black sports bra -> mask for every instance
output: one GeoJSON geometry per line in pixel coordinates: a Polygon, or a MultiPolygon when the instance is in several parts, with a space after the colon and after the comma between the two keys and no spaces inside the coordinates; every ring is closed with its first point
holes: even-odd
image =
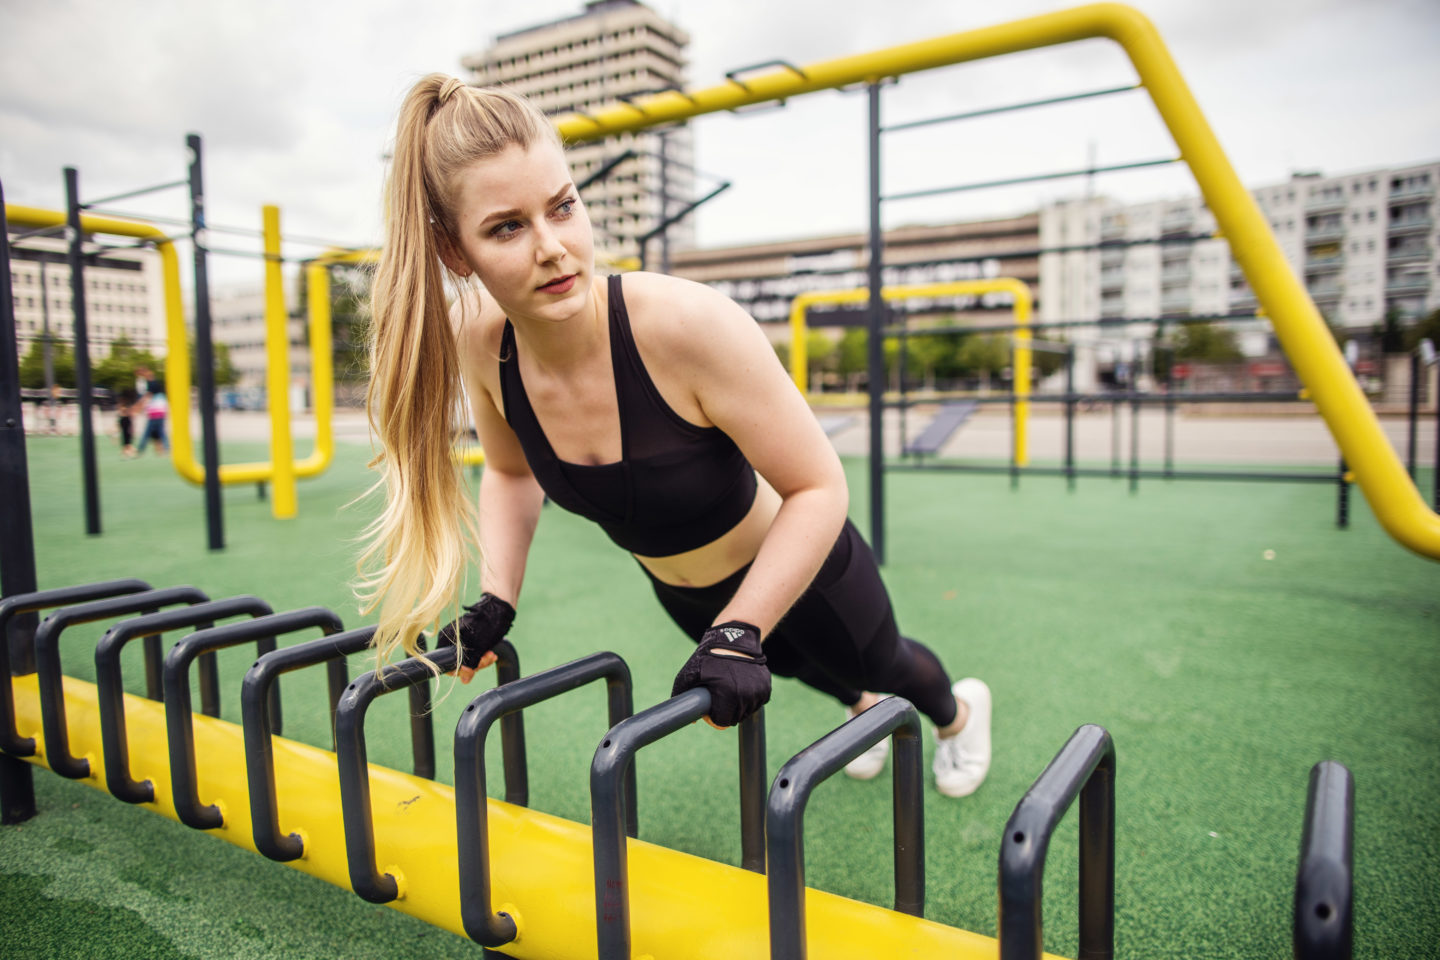
{"type": "Polygon", "coordinates": [[[574,464],[558,460],[531,406],[520,375],[516,339],[508,319],[503,332],[499,373],[504,415],[520,443],[533,474],[546,494],[564,509],[597,522],[618,546],[644,557],[664,557],[695,549],[715,540],[742,520],[754,502],[757,486],[755,472],[728,435],[717,427],[702,428],[682,418],[665,403],[644,367],[635,345],[618,275],[608,278],[610,343],[621,430],[621,460],[601,465],[574,464]]]}

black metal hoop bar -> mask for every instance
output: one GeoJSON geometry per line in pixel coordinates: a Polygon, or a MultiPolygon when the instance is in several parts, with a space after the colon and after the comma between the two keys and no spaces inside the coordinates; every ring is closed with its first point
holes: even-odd
{"type": "Polygon", "coordinates": [[[272,733],[266,706],[271,688],[282,674],[321,663],[326,663],[332,746],[336,705],[348,681],[343,657],[369,648],[375,629],[373,625],[339,633],[339,620],[337,616],[332,623],[313,623],[327,632],[324,637],[279,649],[258,658],[248,671],[242,683],[241,697],[248,791],[250,802],[253,837],[259,852],[273,860],[287,863],[304,855],[303,836],[283,833],[279,825],[272,733]]]}
{"type": "Polygon", "coordinates": [[[1035,100],[966,112],[882,126],[881,133],[887,133],[949,122],[959,121],[1033,108],[1135,91],[1144,88],[1139,84],[1132,84],[1127,86],[1111,88],[1035,100]]]}
{"type": "Polygon", "coordinates": [[[123,199],[144,195],[181,186],[188,186],[190,182],[188,178],[133,190],[105,197],[88,203],[80,204],[81,209],[92,210],[100,205],[123,199]]]}
{"type": "Polygon", "coordinates": [[[999,949],[1001,960],[1038,960],[1042,954],[1043,872],[1050,839],[1059,820],[1079,796],[1079,956],[1088,960],[1107,960],[1114,956],[1114,803],[1116,758],[1113,740],[1104,728],[1088,723],[1076,731],[1022,798],[1009,819],[1002,838],[999,860],[999,949]]]}
{"type": "Polygon", "coordinates": [[[389,903],[399,896],[397,877],[377,869],[364,728],[364,718],[369,705],[379,696],[398,690],[426,684],[438,673],[452,673],[458,666],[458,650],[453,645],[444,647],[362,675],[348,685],[336,711],[337,764],[340,782],[343,824],[351,886],[358,895],[372,903],[389,903]]]}
{"type": "Polygon", "coordinates": [[[806,957],[803,815],[812,791],[875,743],[890,735],[894,745],[893,787],[895,911],[924,916],[924,853],[922,756],[919,715],[911,703],[901,697],[890,697],[829,733],[789,760],[780,770],[770,790],[766,823],[771,957],[800,960],[806,957]]]}
{"type": "MultiPolygon", "coordinates": [[[[223,599],[165,611],[123,621],[106,632],[97,644],[95,652],[96,682],[106,784],[112,795],[125,802],[141,803],[154,801],[154,786],[151,780],[137,781],[131,777],[125,712],[121,654],[125,646],[136,637],[145,637],[147,677],[150,672],[151,639],[157,642],[152,646],[158,658],[160,634],[182,628],[209,628],[217,620],[240,615],[257,616],[254,598],[241,596],[223,599]]],[[[162,697],[151,695],[150,699],[159,701],[162,697]]]]}
{"type": "MultiPolygon", "coordinates": [[[[601,742],[592,761],[590,779],[598,944],[600,960],[628,959],[630,946],[627,828],[638,828],[638,811],[633,824],[625,823],[634,791],[627,788],[633,781],[633,761],[638,750],[696,721],[709,712],[712,697],[706,688],[694,688],[641,712],[612,727],[601,742]]],[[[752,851],[764,844],[763,836],[758,836],[762,821],[752,812],[765,803],[763,709],[757,711],[739,725],[741,827],[757,835],[742,836],[742,850],[752,851]]],[[[747,869],[754,869],[753,853],[747,856],[747,869]]]]}
{"type": "MultiPolygon", "coordinates": [[[[616,653],[600,652],[491,689],[481,694],[467,706],[456,727],[454,740],[455,796],[459,858],[459,881],[462,922],[468,936],[485,946],[494,947],[513,941],[518,929],[510,915],[492,912],[485,756],[485,739],[494,723],[525,708],[566,693],[598,679],[605,679],[610,729],[633,713],[632,679],[627,665],[616,653]]],[[[634,837],[636,828],[634,773],[632,765],[627,781],[627,817],[629,834],[634,837]]]]}
{"type": "Polygon", "coordinates": [[[1354,783],[1350,771],[1338,762],[1324,761],[1315,765],[1310,772],[1306,811],[1297,872],[1294,906],[1294,955],[1309,960],[1349,960],[1352,948],[1354,783]]]}
{"type": "MultiPolygon", "coordinates": [[[[1277,472],[1271,473],[1232,471],[1192,471],[1172,469],[1139,468],[1125,471],[1127,477],[1146,479],[1259,482],[1304,482],[1334,484],[1340,479],[1335,472],[1319,473],[1277,472]]],[[[995,464],[974,464],[931,460],[923,463],[892,461],[885,462],[885,470],[917,472],[931,471],[988,474],[1008,474],[1012,472],[1012,466],[995,464]]],[[[1019,470],[1026,476],[1064,476],[1116,478],[1115,468],[1075,467],[1047,467],[1030,464],[1019,470]]]]}
{"type": "Polygon", "coordinates": [[[63,607],[109,597],[152,590],[151,584],[139,579],[118,579],[55,589],[16,594],[0,600],[0,750],[15,757],[34,756],[36,745],[34,737],[20,737],[16,727],[11,676],[35,673],[33,639],[27,636],[13,658],[8,637],[10,624],[15,617],[55,607],[63,607]]]}
{"type": "Polygon", "coordinates": [[[83,779],[91,775],[89,760],[70,755],[59,648],[60,635],[69,627],[101,620],[107,620],[138,613],[154,613],[161,607],[182,604],[192,605],[207,602],[210,598],[197,588],[181,586],[123,595],[60,608],[40,623],[34,641],[47,765],[54,771],[70,779],[83,779]]]}
{"type": "MultiPolygon", "coordinates": [[[[180,640],[166,655],[163,672],[164,694],[172,795],[177,817],[185,824],[197,829],[215,829],[225,825],[223,813],[219,806],[203,804],[199,799],[188,667],[199,656],[252,641],[256,642],[258,657],[275,650],[274,620],[256,626],[258,619],[271,617],[273,609],[257,597],[243,597],[257,619],[198,631],[180,640]]],[[[270,706],[273,712],[272,723],[278,726],[280,722],[278,692],[272,691],[270,706]]]]}

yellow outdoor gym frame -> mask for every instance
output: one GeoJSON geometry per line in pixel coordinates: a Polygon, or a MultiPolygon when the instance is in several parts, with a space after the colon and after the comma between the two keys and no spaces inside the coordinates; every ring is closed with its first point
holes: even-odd
{"type": "MultiPolygon", "coordinates": [[[[309,300],[308,307],[311,325],[323,326],[328,332],[332,328],[329,267],[339,264],[354,264],[373,265],[379,261],[380,250],[372,248],[345,250],[333,249],[307,264],[309,300]]],[[[475,443],[453,447],[451,456],[459,463],[466,466],[478,466],[484,463],[484,449],[475,443]]]]}
{"type": "MultiPolygon", "coordinates": [[[[1014,435],[1016,464],[1023,467],[1028,464],[1028,397],[1031,391],[1031,323],[1033,302],[1028,285],[1016,278],[1002,277],[976,280],[882,287],[882,298],[886,300],[902,300],[928,297],[978,295],[995,292],[1009,292],[1014,298],[1014,321],[1016,326],[1013,361],[1015,395],[1014,435]]],[[[869,288],[854,288],[849,290],[809,291],[798,295],[793,301],[790,315],[791,335],[791,375],[801,392],[808,393],[808,357],[806,341],[806,314],[809,307],[819,303],[851,303],[868,302],[869,288]]],[[[915,335],[924,335],[924,329],[916,329],[915,335]]],[[[977,327],[975,332],[984,332],[984,327],[977,327]]]]}
{"type": "MultiPolygon", "coordinates": [[[[318,324],[312,311],[310,334],[313,399],[316,419],[315,447],[309,456],[293,462],[288,401],[288,336],[279,259],[280,245],[278,208],[267,206],[262,209],[264,223],[267,377],[271,423],[271,461],[220,465],[217,476],[222,485],[270,481],[272,485],[272,513],[277,517],[294,517],[296,510],[295,478],[317,476],[329,466],[333,458],[333,372],[330,323],[318,324]]],[[[139,238],[153,243],[160,259],[166,326],[167,355],[165,361],[167,392],[172,420],[171,457],[176,470],[184,479],[199,485],[205,482],[205,467],[196,461],[190,430],[190,399],[191,375],[177,254],[173,243],[159,227],[145,222],[81,213],[81,230],[85,233],[139,238]]],[[[30,227],[63,226],[67,221],[63,212],[6,203],[7,222],[30,227]]]]}
{"type": "Polygon", "coordinates": [[[1286,260],[1257,205],[1241,183],[1153,24],[1140,12],[1123,4],[1099,3],[790,69],[785,68],[691,92],[668,91],[609,106],[590,114],[570,114],[556,121],[566,141],[590,140],[832,88],[879,82],[886,78],[1009,53],[1095,38],[1111,38],[1126,53],[1192,172],[1219,227],[1271,321],[1283,349],[1328,426],[1381,525],[1398,542],[1421,555],[1440,560],[1440,517],[1426,504],[1381,429],[1377,419],[1305,289],[1286,260]]]}

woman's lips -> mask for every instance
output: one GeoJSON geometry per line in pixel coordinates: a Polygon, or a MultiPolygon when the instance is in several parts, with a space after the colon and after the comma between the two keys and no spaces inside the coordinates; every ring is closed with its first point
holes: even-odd
{"type": "Polygon", "coordinates": [[[571,274],[551,281],[538,287],[537,290],[541,292],[560,295],[567,293],[572,289],[576,279],[576,275],[571,274]]]}

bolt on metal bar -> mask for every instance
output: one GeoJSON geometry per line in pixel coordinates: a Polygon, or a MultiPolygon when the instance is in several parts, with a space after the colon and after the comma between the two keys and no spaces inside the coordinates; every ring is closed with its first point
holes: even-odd
{"type": "Polygon", "coordinates": [[[1295,888],[1293,915],[1293,935],[1294,955],[1312,960],[1350,960],[1353,926],[1353,849],[1354,785],[1351,773],[1344,765],[1331,761],[1321,761],[1310,770],[1306,809],[1295,888]]]}
{"type": "MultiPolygon", "coordinates": [[[[151,780],[135,781],[131,775],[125,712],[121,654],[125,646],[136,637],[145,638],[147,675],[151,672],[150,655],[159,655],[159,638],[161,634],[183,628],[208,629],[218,620],[239,615],[257,616],[256,607],[252,597],[231,597],[125,620],[112,627],[102,636],[95,649],[96,683],[104,761],[106,786],[116,798],[129,803],[152,802],[155,796],[151,780]]],[[[150,699],[163,700],[152,691],[150,699]]]]}
{"type": "Polygon", "coordinates": [[[389,903],[400,895],[400,877],[380,871],[376,864],[373,815],[371,807],[367,752],[364,735],[364,718],[370,704],[381,695],[427,683],[438,673],[452,673],[460,665],[457,647],[446,646],[366,673],[348,685],[336,711],[336,747],[345,840],[351,886],[359,896],[372,903],[389,903]]]}
{"type": "Polygon", "coordinates": [[[1114,165],[1100,166],[990,181],[971,183],[890,194],[881,197],[882,201],[893,201],[1020,184],[1046,181],[1174,164],[1181,162],[1181,158],[1173,157],[1114,165]]]}
{"type": "Polygon", "coordinates": [[[1004,828],[999,859],[999,951],[1001,960],[1038,960],[1042,954],[1043,873],[1049,842],[1063,814],[1079,797],[1079,956],[1092,960],[1108,960],[1114,956],[1114,833],[1116,753],[1109,733],[1100,726],[1088,724],[1077,729],[1019,802],[1004,828]]]}
{"type": "Polygon", "coordinates": [[[890,736],[894,746],[892,783],[895,890],[895,911],[923,917],[925,896],[922,756],[919,715],[910,702],[897,696],[888,698],[806,747],[781,768],[770,790],[767,810],[768,892],[771,957],[798,960],[806,958],[803,814],[814,789],[881,739],[890,736]]]}
{"type": "Polygon", "coordinates": [[[882,127],[882,132],[886,133],[1016,111],[1026,109],[1134,91],[1143,88],[1139,83],[1123,86],[1029,101],[925,119],[904,122],[882,127]]]}
{"type": "Polygon", "coordinates": [[[34,642],[46,760],[52,771],[71,779],[83,779],[93,775],[87,758],[75,758],[70,752],[59,645],[61,635],[68,627],[135,614],[150,614],[167,605],[208,603],[209,596],[194,587],[182,586],[112,597],[60,608],[43,620],[36,631],[34,642]]]}
{"type": "MultiPolygon", "coordinates": [[[[457,725],[454,738],[455,796],[459,861],[459,881],[462,923],[470,938],[487,947],[497,947],[514,940],[517,930],[516,919],[505,912],[492,913],[485,757],[485,741],[491,727],[526,708],[571,691],[600,678],[606,680],[610,728],[627,718],[633,713],[632,681],[627,664],[615,653],[599,652],[513,682],[502,684],[477,696],[466,708],[457,725]]],[[[634,770],[631,766],[626,785],[628,834],[634,837],[636,826],[634,770]]]]}

